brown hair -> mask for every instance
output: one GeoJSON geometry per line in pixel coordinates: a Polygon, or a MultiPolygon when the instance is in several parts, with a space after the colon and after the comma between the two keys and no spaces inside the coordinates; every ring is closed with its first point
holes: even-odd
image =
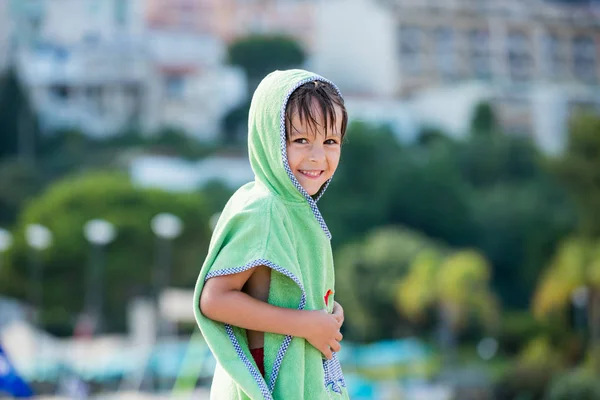
{"type": "Polygon", "coordinates": [[[328,128],[335,129],[336,123],[336,106],[340,107],[342,112],[341,137],[343,139],[346,132],[348,116],[343,99],[336,89],[330,84],[326,82],[315,80],[304,84],[298,87],[290,96],[287,103],[285,116],[286,122],[286,139],[290,140],[290,129],[294,128],[292,124],[292,117],[294,113],[298,113],[301,120],[305,120],[310,127],[312,132],[323,122],[326,136],[328,128]],[[325,121],[319,121],[322,117],[325,121]],[[320,116],[317,114],[320,110],[320,116]]]}

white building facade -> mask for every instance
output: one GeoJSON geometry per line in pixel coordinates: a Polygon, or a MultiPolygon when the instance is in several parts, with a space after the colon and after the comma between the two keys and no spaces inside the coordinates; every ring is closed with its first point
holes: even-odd
{"type": "Polygon", "coordinates": [[[10,20],[19,22],[19,29],[15,33],[18,45],[16,57],[20,74],[25,80],[41,118],[42,129],[48,132],[64,129],[77,129],[99,138],[134,129],[150,135],[162,128],[177,128],[201,140],[216,140],[220,131],[221,120],[227,111],[244,100],[246,95],[245,77],[239,69],[224,66],[225,44],[216,38],[194,32],[153,29],[147,26],[146,11],[147,3],[143,0],[35,0],[26,8],[23,3],[12,3],[10,20]]]}

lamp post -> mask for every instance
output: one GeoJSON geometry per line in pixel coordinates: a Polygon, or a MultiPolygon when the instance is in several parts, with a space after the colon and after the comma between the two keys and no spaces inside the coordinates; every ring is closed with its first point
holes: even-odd
{"type": "Polygon", "coordinates": [[[12,245],[12,236],[9,231],[6,230],[2,228],[0,228],[0,271],[2,270],[3,256],[3,255],[12,245]]]}
{"type": "Polygon", "coordinates": [[[574,307],[574,321],[575,329],[585,332],[586,318],[586,309],[588,305],[589,295],[589,289],[585,286],[580,286],[574,290],[571,294],[571,300],[574,307]]]}
{"type": "Polygon", "coordinates": [[[102,331],[103,285],[103,271],[102,271],[104,254],[103,250],[105,246],[113,241],[116,235],[116,231],[114,225],[107,221],[102,219],[94,219],[87,222],[84,226],[84,236],[91,245],[90,258],[90,263],[86,288],[85,310],[87,315],[91,318],[95,333],[99,333],[102,331]]]}
{"type": "Polygon", "coordinates": [[[180,218],[170,213],[159,213],[151,219],[151,228],[157,238],[156,255],[156,264],[153,276],[154,295],[156,307],[158,315],[158,336],[166,335],[170,333],[170,327],[167,321],[161,316],[159,299],[163,290],[169,286],[171,277],[172,249],[172,241],[180,235],[183,229],[183,224],[180,218]]]}
{"type": "Polygon", "coordinates": [[[25,229],[25,237],[26,241],[33,251],[29,253],[30,284],[29,291],[29,300],[34,310],[32,319],[34,326],[38,327],[41,323],[40,315],[43,304],[43,271],[41,259],[39,253],[47,249],[52,243],[52,232],[46,227],[39,224],[28,224],[25,229]]]}

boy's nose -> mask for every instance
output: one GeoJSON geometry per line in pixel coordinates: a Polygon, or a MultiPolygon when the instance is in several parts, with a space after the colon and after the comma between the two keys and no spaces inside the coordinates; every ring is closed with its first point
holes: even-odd
{"type": "Polygon", "coordinates": [[[309,156],[309,161],[314,161],[316,162],[321,161],[325,159],[325,153],[324,149],[320,146],[312,146],[309,156]]]}

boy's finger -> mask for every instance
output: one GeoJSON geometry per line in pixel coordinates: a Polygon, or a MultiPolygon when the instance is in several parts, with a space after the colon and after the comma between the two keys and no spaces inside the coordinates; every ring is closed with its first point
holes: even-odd
{"type": "Polygon", "coordinates": [[[341,350],[341,346],[339,342],[335,341],[334,341],[330,347],[333,352],[339,352],[341,350]]]}
{"type": "Polygon", "coordinates": [[[335,339],[339,342],[340,341],[343,339],[343,334],[342,336],[341,332],[337,332],[339,333],[337,334],[335,339]]]}
{"type": "Polygon", "coordinates": [[[321,349],[321,351],[328,360],[331,360],[333,356],[331,349],[327,344],[325,347],[326,348],[321,349]]]}

